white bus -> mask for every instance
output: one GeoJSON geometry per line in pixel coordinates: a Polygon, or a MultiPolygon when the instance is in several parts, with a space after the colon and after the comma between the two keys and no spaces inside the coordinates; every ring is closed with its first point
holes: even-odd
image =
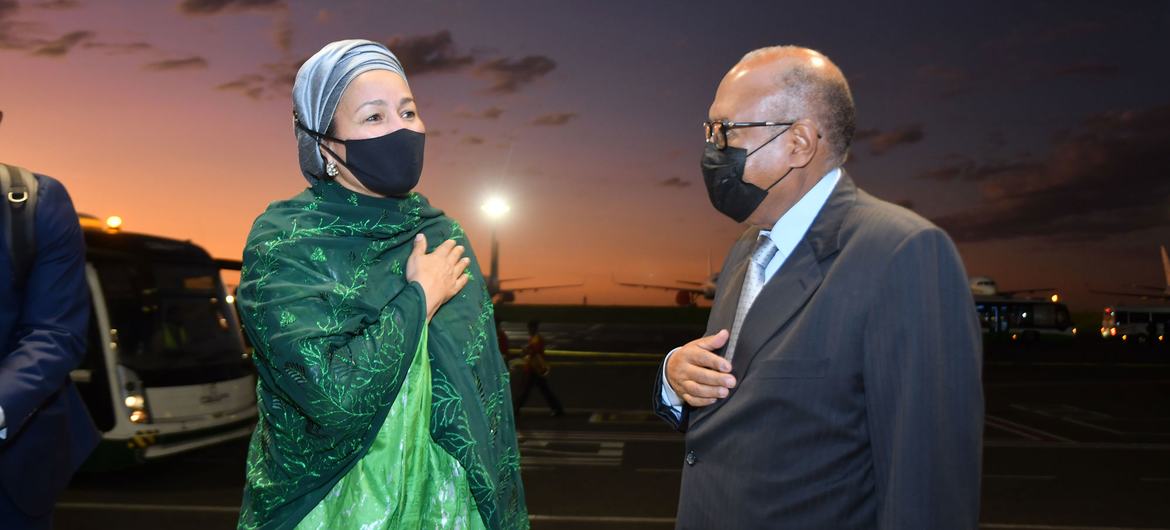
{"type": "Polygon", "coordinates": [[[256,419],[255,376],[244,349],[240,327],[220,276],[221,262],[212,259],[205,250],[191,242],[117,231],[95,218],[82,215],[81,219],[87,247],[86,273],[92,301],[87,357],[71,375],[104,439],[84,467],[93,470],[123,467],[250,435],[256,419]]]}
{"type": "Polygon", "coordinates": [[[1077,329],[1073,326],[1068,308],[1062,303],[1045,300],[1035,300],[1017,299],[1001,296],[982,296],[978,295],[974,297],[977,311],[985,338],[1027,342],[1045,339],[1070,339],[1076,335],[1077,329]]]}
{"type": "Polygon", "coordinates": [[[1113,306],[1104,309],[1101,331],[1102,338],[1119,340],[1126,342],[1146,343],[1151,342],[1165,342],[1170,331],[1170,306],[1113,306]]]}

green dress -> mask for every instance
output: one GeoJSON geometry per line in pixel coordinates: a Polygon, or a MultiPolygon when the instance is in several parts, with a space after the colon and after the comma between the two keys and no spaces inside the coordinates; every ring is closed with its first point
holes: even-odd
{"type": "Polygon", "coordinates": [[[431,401],[429,363],[424,351],[417,353],[408,371],[406,382],[367,454],[335,485],[331,491],[297,526],[298,530],[329,530],[342,527],[367,529],[442,528],[479,530],[484,528],[472,498],[466,477],[458,462],[430,439],[428,426],[431,401]]]}
{"type": "Polygon", "coordinates": [[[249,529],[304,528],[483,528],[495,530],[528,527],[506,368],[497,349],[492,306],[478,264],[461,227],[415,192],[404,198],[376,198],[353,193],[332,182],[320,182],[289,200],[273,203],[256,221],[246,243],[237,302],[245,329],[255,348],[259,419],[250,444],[239,527],[249,529]],[[425,233],[431,249],[449,238],[468,248],[470,282],[426,323],[425,299],[419,284],[405,281],[405,264],[417,233],[425,233]]]}

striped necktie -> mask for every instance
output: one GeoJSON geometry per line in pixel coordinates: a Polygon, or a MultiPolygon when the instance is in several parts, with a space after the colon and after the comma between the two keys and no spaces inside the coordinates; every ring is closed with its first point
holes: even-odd
{"type": "Polygon", "coordinates": [[[771,238],[762,234],[758,239],[752,253],[749,265],[742,288],[729,340],[725,352],[725,358],[730,361],[734,355],[739,333],[746,315],[755,299],[765,284],[765,270],[768,264],[776,254],[778,250],[771,238]]]}

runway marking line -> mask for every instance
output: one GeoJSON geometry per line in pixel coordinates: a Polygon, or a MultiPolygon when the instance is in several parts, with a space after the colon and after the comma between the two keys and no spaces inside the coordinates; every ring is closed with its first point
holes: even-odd
{"type": "Polygon", "coordinates": [[[1071,526],[1061,525],[1027,524],[992,523],[981,523],[979,528],[990,529],[1021,530],[1170,530],[1163,527],[1135,527],[1071,526]]]}
{"type": "MultiPolygon", "coordinates": [[[[1012,404],[1010,408],[1058,420],[1099,431],[1120,436],[1123,436],[1130,433],[1098,425],[1047,410],[1029,407],[1019,404],[1012,404]]],[[[1107,414],[1066,404],[1061,404],[1067,411],[1076,410],[1088,413],[1093,416],[1103,419],[1110,419],[1113,417],[1107,414]]]]}
{"type": "Polygon", "coordinates": [[[982,474],[982,478],[1004,479],[1021,480],[1035,480],[1040,481],[1049,480],[1053,480],[1057,477],[1053,475],[1021,475],[999,474],[982,474]]]}
{"type": "MultiPolygon", "coordinates": [[[[56,508],[70,510],[133,511],[228,513],[239,513],[240,508],[236,506],[151,504],[107,503],[85,502],[59,502],[56,508]]],[[[560,523],[642,524],[672,524],[676,522],[674,517],[609,516],[542,515],[536,514],[529,514],[529,522],[560,523]]],[[[1166,528],[1078,526],[995,523],[981,523],[979,528],[1011,530],[1170,530],[1166,528]]]]}
{"type": "Polygon", "coordinates": [[[1053,440],[1070,443],[1075,443],[1075,440],[1068,438],[1030,426],[1022,424],[997,416],[986,414],[985,421],[989,423],[993,422],[1002,428],[1004,426],[1027,432],[1053,440]]]}

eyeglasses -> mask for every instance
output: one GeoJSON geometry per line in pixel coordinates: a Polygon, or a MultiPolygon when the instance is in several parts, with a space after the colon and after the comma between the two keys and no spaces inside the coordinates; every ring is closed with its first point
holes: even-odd
{"type": "Polygon", "coordinates": [[[788,127],[792,126],[796,122],[778,122],[774,121],[754,122],[730,122],[723,120],[718,121],[709,121],[703,122],[706,141],[714,145],[719,150],[724,150],[727,146],[727,131],[739,128],[764,127],[784,126],[788,127]]]}

